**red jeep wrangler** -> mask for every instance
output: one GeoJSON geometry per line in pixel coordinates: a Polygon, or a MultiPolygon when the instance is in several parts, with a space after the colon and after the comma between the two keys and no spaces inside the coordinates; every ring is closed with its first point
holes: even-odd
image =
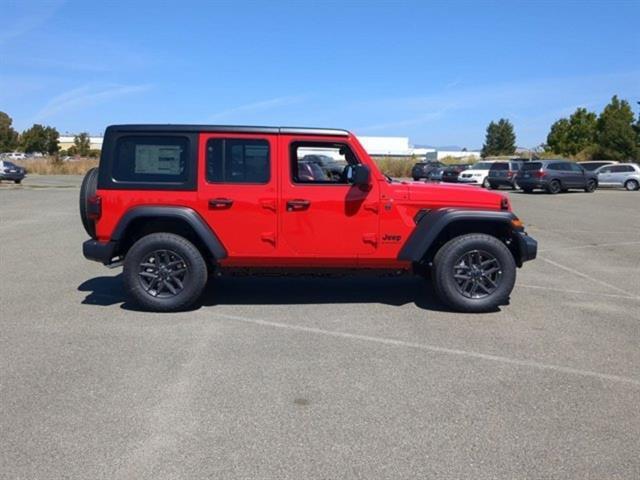
{"type": "Polygon", "coordinates": [[[300,128],[175,125],[117,125],[106,130],[99,168],[88,171],[79,194],[82,222],[91,239],[83,244],[84,257],[111,266],[124,265],[123,278],[127,294],[143,308],[160,312],[186,309],[199,299],[210,274],[238,271],[292,273],[361,271],[430,274],[438,296],[453,309],[470,312],[491,310],[506,302],[515,283],[516,267],[536,257],[537,243],[524,232],[523,225],[511,211],[508,197],[473,187],[396,181],[382,174],[353,134],[343,130],[300,128]]]}

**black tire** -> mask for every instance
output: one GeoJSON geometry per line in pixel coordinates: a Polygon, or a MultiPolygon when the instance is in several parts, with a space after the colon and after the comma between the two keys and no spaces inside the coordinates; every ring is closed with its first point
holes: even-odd
{"type": "Polygon", "coordinates": [[[494,190],[499,188],[498,187],[496,184],[489,182],[488,181],[489,189],[490,189],[494,190]]]}
{"type": "Polygon", "coordinates": [[[420,177],[412,176],[414,177],[412,177],[414,181],[419,181],[420,179],[420,177]]]}
{"type": "Polygon", "coordinates": [[[561,192],[562,191],[562,187],[561,183],[557,180],[553,180],[547,185],[546,189],[547,193],[552,194],[557,194],[561,192]]]}
{"type": "Polygon", "coordinates": [[[597,183],[594,179],[587,181],[584,191],[588,193],[594,193],[597,188],[597,183]]]}
{"type": "Polygon", "coordinates": [[[81,185],[80,189],[79,202],[80,214],[83,226],[88,235],[92,238],[96,239],[96,227],[95,222],[88,217],[88,203],[89,199],[96,194],[97,186],[98,168],[91,168],[86,174],[81,185]]]}
{"type": "Polygon", "coordinates": [[[524,193],[529,194],[533,192],[533,189],[531,188],[522,188],[522,190],[524,193]]]}
{"type": "MultiPolygon", "coordinates": [[[[435,291],[439,298],[448,306],[458,311],[465,312],[480,312],[493,311],[500,305],[506,303],[515,283],[516,275],[516,266],[513,256],[504,243],[492,236],[485,234],[467,234],[455,238],[446,243],[437,253],[433,261],[432,274],[432,280],[435,291]],[[478,293],[483,295],[475,298],[463,293],[463,286],[457,282],[466,282],[455,278],[455,272],[462,268],[461,258],[478,251],[479,261],[485,253],[485,258],[492,257],[496,261],[490,265],[493,272],[489,275],[494,275],[490,280],[495,284],[495,288],[489,293],[481,292],[478,287],[478,293]]],[[[486,291],[486,285],[490,285],[486,276],[478,276],[476,281],[481,283],[486,291]]]]}
{"type": "Polygon", "coordinates": [[[15,182],[13,183],[17,184],[21,184],[22,180],[23,179],[17,179],[13,181],[15,182]]]}
{"type": "Polygon", "coordinates": [[[487,189],[491,187],[492,188],[490,183],[487,177],[483,180],[482,187],[487,189]]]}
{"type": "Polygon", "coordinates": [[[127,253],[124,261],[123,276],[125,292],[134,302],[145,310],[161,312],[181,311],[189,308],[197,301],[206,285],[208,274],[206,262],[197,248],[185,238],[171,233],[152,233],[138,240],[127,253]]]}
{"type": "Polygon", "coordinates": [[[640,189],[640,182],[632,179],[631,180],[627,180],[624,185],[624,186],[627,191],[631,191],[638,190],[640,189]]]}

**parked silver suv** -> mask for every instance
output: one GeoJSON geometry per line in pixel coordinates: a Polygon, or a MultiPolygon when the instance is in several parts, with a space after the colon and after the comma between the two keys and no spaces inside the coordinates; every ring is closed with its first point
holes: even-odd
{"type": "Polygon", "coordinates": [[[633,163],[627,163],[625,164],[619,164],[603,166],[596,170],[598,177],[598,182],[601,187],[623,187],[629,191],[640,190],[640,165],[633,163]]]}

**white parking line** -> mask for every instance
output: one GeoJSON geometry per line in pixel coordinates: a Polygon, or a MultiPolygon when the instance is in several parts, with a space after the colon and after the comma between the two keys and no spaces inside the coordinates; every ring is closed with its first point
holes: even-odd
{"type": "MultiPolygon", "coordinates": [[[[640,245],[640,241],[635,241],[631,242],[619,242],[613,243],[595,244],[583,245],[567,247],[563,247],[559,250],[570,250],[579,249],[594,248],[618,246],[640,245]]],[[[547,250],[543,249],[538,252],[553,251],[558,251],[558,249],[552,250],[547,250]]]]}
{"type": "Polygon", "coordinates": [[[572,368],[526,360],[515,359],[494,355],[436,346],[405,341],[401,340],[363,335],[283,323],[243,317],[235,315],[216,313],[215,316],[245,323],[274,328],[290,330],[352,340],[371,342],[392,346],[405,347],[430,352],[453,355],[524,367],[528,367],[591,378],[629,384],[640,387],[640,380],[628,377],[572,368]]]}
{"type": "Polygon", "coordinates": [[[596,296],[602,296],[606,297],[627,299],[636,300],[640,300],[640,297],[638,297],[627,295],[611,294],[596,292],[591,292],[574,290],[562,289],[551,287],[540,286],[517,283],[515,287],[521,287],[534,289],[547,290],[562,293],[596,296]]]}
{"type": "Polygon", "coordinates": [[[616,286],[604,281],[594,278],[587,274],[578,271],[574,269],[560,264],[556,262],[544,257],[538,256],[539,259],[544,261],[561,269],[574,274],[581,277],[592,281],[601,285],[617,291],[634,298],[640,298],[640,296],[634,294],[626,291],[616,286]]]}

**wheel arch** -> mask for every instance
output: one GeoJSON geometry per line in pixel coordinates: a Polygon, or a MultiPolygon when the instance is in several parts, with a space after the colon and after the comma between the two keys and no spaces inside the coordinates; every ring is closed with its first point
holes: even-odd
{"type": "Polygon", "coordinates": [[[125,213],[112,233],[111,238],[118,245],[116,253],[123,257],[135,242],[144,236],[153,233],[164,232],[177,234],[191,241],[205,257],[215,261],[226,258],[227,252],[223,245],[215,233],[205,222],[200,215],[191,208],[176,206],[140,206],[131,209],[125,213]]]}
{"type": "Polygon", "coordinates": [[[429,212],[421,216],[414,230],[403,246],[398,255],[398,259],[423,265],[431,262],[440,248],[452,238],[471,233],[482,233],[490,235],[504,242],[511,252],[518,267],[522,266],[523,260],[512,221],[517,218],[513,213],[506,211],[443,209],[429,212]]]}

